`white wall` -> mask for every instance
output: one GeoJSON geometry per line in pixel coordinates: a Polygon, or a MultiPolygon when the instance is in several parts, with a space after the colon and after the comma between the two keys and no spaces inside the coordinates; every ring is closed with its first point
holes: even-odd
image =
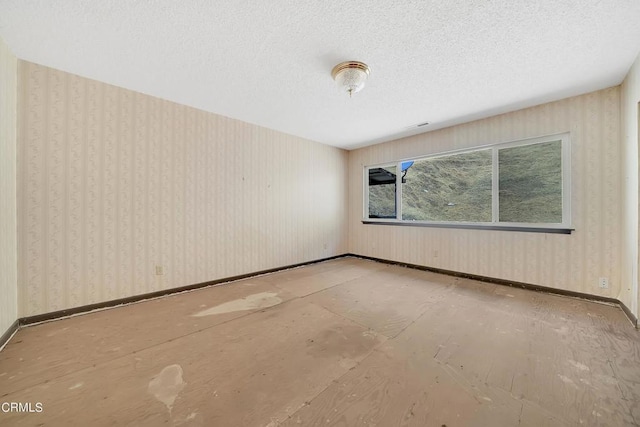
{"type": "Polygon", "coordinates": [[[347,151],[331,147],[26,62],[19,61],[20,118],[18,137],[19,286],[20,316],[27,316],[328,257],[346,252],[347,151]],[[164,267],[163,276],[154,275],[156,264],[164,267]]]}
{"type": "Polygon", "coordinates": [[[16,225],[16,136],[17,114],[17,59],[9,50],[2,39],[0,39],[0,335],[4,334],[17,318],[17,248],[16,225]]]}
{"type": "Polygon", "coordinates": [[[631,307],[631,285],[621,277],[622,255],[622,153],[620,141],[620,87],[600,91],[386,143],[351,151],[349,157],[349,250],[353,253],[444,269],[617,298],[631,307]],[[570,235],[482,230],[452,229],[399,226],[365,225],[361,223],[363,207],[363,166],[428,154],[558,133],[571,133],[572,157],[572,220],[575,231],[570,235]],[[598,277],[609,277],[610,289],[604,291],[598,287],[598,277]]]}
{"type": "Polygon", "coordinates": [[[639,55],[621,86],[622,98],[622,141],[624,153],[624,171],[625,175],[624,188],[625,205],[624,209],[626,230],[624,244],[624,275],[625,280],[632,284],[631,310],[638,318],[640,303],[638,292],[638,260],[639,252],[638,247],[640,243],[638,239],[639,208],[638,185],[639,173],[638,158],[639,130],[638,122],[640,95],[640,57],[639,55]]]}

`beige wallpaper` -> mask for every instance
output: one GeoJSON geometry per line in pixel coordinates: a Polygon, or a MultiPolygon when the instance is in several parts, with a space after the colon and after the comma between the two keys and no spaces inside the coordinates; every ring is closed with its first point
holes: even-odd
{"type": "Polygon", "coordinates": [[[631,283],[621,281],[622,211],[620,121],[620,88],[616,87],[593,93],[370,147],[349,152],[349,250],[354,253],[445,269],[618,298],[630,306],[631,283]],[[576,231],[569,235],[498,231],[449,229],[369,225],[362,225],[363,166],[393,160],[456,149],[558,133],[571,132],[572,146],[572,220],[576,231]],[[598,285],[598,277],[609,277],[610,289],[602,291],[598,285]]]}
{"type": "MultiPolygon", "coordinates": [[[[629,238],[628,222],[637,221],[637,142],[630,139],[638,122],[629,121],[631,98],[640,98],[638,61],[623,86],[395,141],[349,152],[312,142],[18,60],[18,250],[19,316],[26,316],[301,262],[348,252],[619,298],[637,313],[637,292],[630,277],[639,275],[630,259],[638,256],[638,239],[629,238]],[[567,131],[572,137],[572,219],[576,231],[571,235],[362,225],[362,165],[567,131]],[[630,191],[628,172],[635,183],[636,210],[624,208],[630,191]],[[609,277],[610,290],[601,290],[597,285],[598,277],[609,277]],[[635,150],[635,164],[624,166],[629,149],[635,150]],[[155,265],[163,266],[164,275],[155,275],[155,265]]],[[[3,49],[3,68],[11,57],[3,49]]],[[[10,221],[2,221],[2,227],[10,227],[10,221]]],[[[11,271],[3,269],[3,281],[11,271]]],[[[11,262],[9,253],[1,262],[11,262]]]]}
{"type": "Polygon", "coordinates": [[[625,224],[626,232],[624,238],[624,252],[625,256],[623,269],[625,280],[632,283],[631,308],[632,312],[638,317],[640,304],[640,298],[638,290],[639,275],[638,268],[639,246],[640,242],[638,238],[639,204],[638,192],[639,188],[639,160],[638,146],[640,142],[639,124],[640,116],[640,57],[639,55],[621,86],[622,96],[622,140],[624,152],[624,162],[625,180],[624,184],[625,200],[625,224]]]}
{"type": "Polygon", "coordinates": [[[17,112],[17,59],[10,51],[1,38],[0,40],[0,335],[4,334],[11,325],[17,318],[17,274],[16,197],[16,134],[17,112]]]}
{"type": "Polygon", "coordinates": [[[20,119],[18,134],[19,290],[20,316],[26,316],[323,258],[346,252],[346,200],[347,152],[341,150],[26,62],[19,61],[19,99],[20,119]],[[155,265],[163,266],[164,275],[155,275],[155,265]]]}

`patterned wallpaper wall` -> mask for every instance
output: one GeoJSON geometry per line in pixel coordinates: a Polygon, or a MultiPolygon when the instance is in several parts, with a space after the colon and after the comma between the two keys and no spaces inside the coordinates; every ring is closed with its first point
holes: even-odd
{"type": "Polygon", "coordinates": [[[334,148],[30,63],[19,61],[19,123],[18,184],[20,316],[26,316],[323,258],[346,252],[347,151],[334,148]],[[163,266],[164,275],[155,275],[155,265],[163,266]]]}
{"type": "Polygon", "coordinates": [[[2,39],[0,39],[0,335],[4,334],[17,318],[17,247],[16,224],[16,132],[17,114],[16,110],[17,100],[17,59],[10,51],[2,39]]]}
{"type": "Polygon", "coordinates": [[[639,273],[638,268],[639,246],[638,225],[639,217],[639,156],[638,147],[640,143],[640,62],[640,54],[630,70],[621,87],[622,97],[622,141],[624,152],[624,166],[625,178],[624,187],[625,213],[624,224],[626,231],[624,237],[625,258],[623,270],[625,279],[633,284],[632,300],[630,308],[637,318],[640,313],[640,295],[638,291],[639,273]]]}
{"type": "Polygon", "coordinates": [[[435,267],[614,297],[631,307],[634,297],[630,281],[625,279],[622,149],[620,142],[621,91],[618,87],[345,153],[340,150],[23,61],[18,61],[18,248],[19,316],[26,316],[220,278],[350,252],[435,267]],[[396,159],[568,131],[572,139],[572,219],[576,231],[571,235],[362,225],[362,166],[396,159]],[[601,290],[597,285],[598,277],[609,277],[610,290],[601,290]],[[155,275],[155,265],[162,265],[165,274],[155,275]],[[349,221],[344,221],[347,204],[349,221]]]}
{"type": "Polygon", "coordinates": [[[592,93],[382,144],[349,152],[349,250],[354,253],[451,270],[618,298],[631,307],[631,283],[621,281],[622,235],[622,153],[620,141],[620,88],[616,87],[592,93]],[[363,166],[387,161],[487,144],[567,132],[572,136],[572,219],[575,233],[567,235],[499,231],[362,225],[363,166]],[[598,287],[598,277],[609,277],[610,289],[604,291],[598,287]]]}

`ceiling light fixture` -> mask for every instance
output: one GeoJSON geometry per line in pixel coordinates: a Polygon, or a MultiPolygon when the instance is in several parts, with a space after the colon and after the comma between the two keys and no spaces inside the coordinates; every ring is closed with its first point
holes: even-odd
{"type": "Polygon", "coordinates": [[[348,91],[350,98],[353,93],[359,92],[364,86],[370,72],[369,67],[364,63],[357,61],[347,61],[339,64],[334,67],[331,74],[333,78],[342,90],[348,91]]]}

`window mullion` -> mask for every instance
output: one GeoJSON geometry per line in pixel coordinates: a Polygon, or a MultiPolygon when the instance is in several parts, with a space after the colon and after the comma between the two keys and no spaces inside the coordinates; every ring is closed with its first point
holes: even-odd
{"type": "Polygon", "coordinates": [[[363,178],[363,193],[364,197],[363,210],[363,217],[365,218],[369,218],[369,178],[368,180],[369,174],[369,167],[365,167],[364,169],[363,178]]]}
{"type": "Polygon", "coordinates": [[[492,223],[499,223],[499,166],[498,148],[493,146],[492,151],[492,223]]]}
{"type": "Polygon", "coordinates": [[[401,170],[402,166],[402,162],[398,162],[396,165],[396,219],[402,220],[402,172],[401,170]]]}
{"type": "Polygon", "coordinates": [[[561,163],[562,185],[562,224],[566,226],[571,226],[571,152],[570,137],[567,135],[561,139],[561,163]]]}

